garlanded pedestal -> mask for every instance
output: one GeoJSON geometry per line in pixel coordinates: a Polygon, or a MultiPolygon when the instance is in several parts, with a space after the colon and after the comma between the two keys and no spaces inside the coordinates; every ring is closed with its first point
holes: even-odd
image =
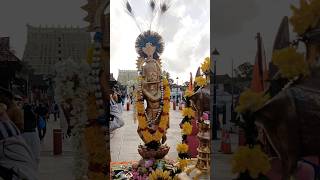
{"type": "Polygon", "coordinates": [[[139,162],[133,164],[132,167],[132,178],[135,179],[145,179],[149,178],[151,180],[155,180],[159,178],[166,179],[171,179],[177,174],[181,172],[177,167],[176,167],[174,162],[170,160],[165,158],[169,151],[170,147],[154,141],[151,142],[144,145],[139,145],[138,150],[138,151],[142,158],[139,162]]]}
{"type": "Polygon", "coordinates": [[[200,143],[199,147],[197,149],[198,152],[197,161],[195,165],[188,166],[178,177],[182,180],[189,180],[205,179],[209,179],[210,163],[210,153],[211,155],[210,146],[210,124],[209,120],[200,120],[198,123],[199,132],[198,135],[197,134],[200,143]]]}
{"type": "Polygon", "coordinates": [[[196,167],[202,171],[203,172],[207,172],[210,168],[210,127],[210,122],[207,120],[201,122],[199,122],[198,125],[200,132],[198,133],[198,137],[200,144],[197,150],[198,150],[198,157],[197,155],[198,161],[196,167]]]}
{"type": "Polygon", "coordinates": [[[157,149],[153,149],[146,147],[148,146],[139,145],[138,150],[139,154],[141,155],[143,159],[162,159],[168,154],[170,147],[166,145],[162,145],[157,149]]]}

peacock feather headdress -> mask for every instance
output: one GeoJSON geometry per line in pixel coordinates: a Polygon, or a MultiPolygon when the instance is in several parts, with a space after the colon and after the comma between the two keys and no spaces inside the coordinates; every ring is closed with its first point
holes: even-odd
{"type": "Polygon", "coordinates": [[[149,25],[147,30],[143,30],[143,28],[139,22],[137,21],[135,13],[129,1],[125,0],[124,2],[124,6],[126,10],[130,17],[132,17],[138,28],[141,33],[137,38],[135,44],[135,46],[136,50],[140,57],[145,58],[147,58],[147,55],[143,52],[143,48],[145,47],[147,43],[151,43],[156,49],[154,54],[153,57],[154,59],[158,59],[161,53],[163,52],[164,48],[164,43],[162,38],[159,33],[154,30],[152,24],[153,25],[155,21],[158,21],[158,26],[162,16],[167,12],[170,6],[170,4],[169,0],[158,0],[160,1],[152,0],[147,0],[148,6],[150,10],[150,19],[145,21],[149,21],[149,25]]]}
{"type": "Polygon", "coordinates": [[[158,59],[160,55],[163,51],[164,49],[164,43],[162,37],[156,32],[148,30],[142,33],[138,36],[136,40],[135,45],[136,50],[140,57],[147,58],[147,56],[143,51],[143,47],[145,47],[147,43],[151,43],[156,48],[153,57],[154,59],[158,59]]]}

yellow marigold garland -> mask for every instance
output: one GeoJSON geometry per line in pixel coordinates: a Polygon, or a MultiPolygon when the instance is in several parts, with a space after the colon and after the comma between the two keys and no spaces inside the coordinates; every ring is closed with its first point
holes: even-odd
{"type": "Polygon", "coordinates": [[[186,89],[184,96],[187,97],[189,97],[193,95],[194,93],[188,89],[186,89]]]}
{"type": "Polygon", "coordinates": [[[188,107],[184,108],[183,107],[182,114],[184,116],[188,116],[186,117],[191,118],[195,116],[195,111],[192,110],[192,108],[188,107]]]}
{"type": "Polygon", "coordinates": [[[182,130],[183,134],[188,135],[190,135],[192,132],[192,126],[189,122],[185,122],[182,126],[182,130]]]}
{"type": "Polygon", "coordinates": [[[275,51],[273,55],[272,62],[278,67],[282,77],[286,78],[291,79],[297,76],[301,75],[305,76],[308,75],[309,71],[307,63],[304,58],[304,54],[297,52],[295,48],[291,47],[290,47],[288,48],[287,48],[275,51]]]}
{"type": "Polygon", "coordinates": [[[183,143],[181,143],[177,145],[176,149],[178,152],[179,153],[187,153],[189,148],[187,144],[183,143]]]}
{"type": "Polygon", "coordinates": [[[207,73],[209,71],[210,67],[210,58],[208,57],[206,57],[204,61],[201,65],[201,68],[202,72],[207,73]]]}
{"type": "Polygon", "coordinates": [[[152,171],[152,172],[149,176],[149,180],[160,180],[158,179],[167,180],[172,180],[172,176],[171,178],[170,173],[169,171],[165,171],[158,169],[154,170],[156,171],[152,171]]]}
{"type": "Polygon", "coordinates": [[[179,164],[179,168],[183,171],[188,165],[188,159],[181,159],[179,158],[178,160],[179,164]]]}
{"type": "Polygon", "coordinates": [[[88,156],[89,162],[89,166],[88,177],[91,179],[97,179],[97,180],[101,179],[101,180],[106,178],[104,173],[103,172],[103,167],[106,162],[108,162],[107,150],[106,148],[104,138],[105,140],[104,134],[104,130],[98,125],[94,125],[96,126],[91,126],[86,128],[85,131],[85,141],[89,157],[88,156]]]}
{"type": "Polygon", "coordinates": [[[198,86],[205,86],[207,83],[206,77],[205,79],[203,76],[198,76],[200,77],[195,77],[195,81],[198,86]]]}
{"type": "Polygon", "coordinates": [[[319,8],[320,10],[320,4],[319,0],[311,0],[307,1],[305,0],[301,0],[300,3],[300,8],[294,7],[296,6],[291,5],[291,9],[293,12],[292,18],[291,16],[290,21],[293,26],[293,30],[300,35],[311,29],[316,28],[319,24],[320,17],[320,13],[319,8]]]}
{"type": "Polygon", "coordinates": [[[263,92],[259,93],[253,92],[253,91],[249,89],[240,94],[239,103],[235,110],[240,113],[247,112],[253,112],[257,110],[265,104],[270,97],[269,95],[264,95],[264,93],[263,92]]]}
{"type": "Polygon", "coordinates": [[[169,123],[169,119],[170,99],[170,91],[169,84],[167,79],[163,79],[164,95],[164,102],[162,114],[160,118],[160,121],[158,129],[155,133],[151,134],[147,126],[147,122],[144,110],[144,105],[140,98],[136,103],[136,109],[137,113],[136,113],[139,125],[139,130],[141,130],[142,135],[145,142],[146,143],[148,143],[152,141],[157,141],[157,142],[161,141],[162,137],[163,137],[164,133],[168,127],[169,123]]]}
{"type": "Polygon", "coordinates": [[[88,64],[92,64],[93,60],[94,48],[93,47],[89,47],[87,50],[87,62],[88,64]]]}
{"type": "Polygon", "coordinates": [[[252,148],[247,147],[249,146],[241,146],[243,147],[239,147],[237,151],[234,155],[232,161],[232,172],[236,174],[237,173],[243,173],[247,170],[248,170],[250,175],[253,179],[258,177],[260,173],[265,174],[270,170],[271,166],[267,155],[261,150],[260,146],[255,146],[252,148]]]}

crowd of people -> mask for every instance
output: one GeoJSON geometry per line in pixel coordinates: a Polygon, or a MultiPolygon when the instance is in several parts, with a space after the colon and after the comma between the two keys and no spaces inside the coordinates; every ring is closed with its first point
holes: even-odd
{"type": "MultiPolygon", "coordinates": [[[[55,103],[50,105],[47,103],[32,103],[26,102],[20,97],[15,95],[6,89],[0,88],[0,166],[0,179],[25,179],[30,180],[28,179],[36,180],[38,175],[38,168],[40,161],[41,144],[45,139],[47,128],[47,124],[49,120],[50,114],[54,114],[52,119],[56,121],[61,118],[67,120],[67,118],[59,117],[64,115],[64,108],[55,103]],[[61,108],[61,114],[60,115],[60,107],[61,108]]],[[[133,95],[125,93],[114,87],[110,96],[110,131],[112,132],[117,129],[123,127],[125,122],[123,121],[122,116],[123,108],[126,102],[133,103],[133,95]]]]}
{"type": "Polygon", "coordinates": [[[113,94],[110,94],[110,131],[112,132],[115,130],[124,126],[124,122],[121,116],[122,112],[123,112],[123,108],[125,100],[125,95],[115,88],[113,88],[112,93],[113,94]]]}
{"type": "Polygon", "coordinates": [[[54,118],[56,121],[59,117],[59,108],[56,103],[50,106],[48,105],[50,104],[42,103],[33,104],[23,101],[22,97],[16,96],[6,89],[0,88],[0,155],[0,179],[30,179],[34,180],[37,179],[37,173],[40,160],[40,148],[46,134],[47,123],[49,119],[49,114],[54,114],[54,118]]]}

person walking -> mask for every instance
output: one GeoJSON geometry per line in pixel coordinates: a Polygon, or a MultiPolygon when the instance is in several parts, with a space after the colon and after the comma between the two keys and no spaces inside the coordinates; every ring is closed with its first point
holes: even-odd
{"type": "Polygon", "coordinates": [[[110,130],[111,132],[123,126],[124,124],[124,123],[121,119],[121,112],[118,105],[117,101],[118,97],[116,93],[112,93],[114,94],[110,94],[110,130]]]}
{"type": "Polygon", "coordinates": [[[57,103],[54,103],[53,114],[54,112],[54,118],[56,122],[59,117],[60,119],[60,112],[59,107],[57,103]]]}
{"type": "Polygon", "coordinates": [[[36,111],[38,123],[38,132],[40,140],[41,142],[45,136],[46,132],[47,121],[48,111],[44,105],[45,104],[39,103],[41,104],[37,107],[36,111]]]}
{"type": "Polygon", "coordinates": [[[129,95],[130,98],[130,102],[132,106],[133,103],[133,94],[134,93],[130,92],[130,97],[129,95]]]}
{"type": "Polygon", "coordinates": [[[40,139],[38,134],[37,125],[37,119],[35,113],[34,113],[31,105],[26,103],[24,106],[24,131],[22,134],[22,135],[26,142],[29,146],[30,147],[33,154],[38,167],[40,160],[40,139]]]}
{"type": "Polygon", "coordinates": [[[113,98],[113,99],[118,105],[119,112],[122,113],[123,112],[123,108],[124,104],[122,97],[122,94],[116,91],[114,91],[113,98]]]}

